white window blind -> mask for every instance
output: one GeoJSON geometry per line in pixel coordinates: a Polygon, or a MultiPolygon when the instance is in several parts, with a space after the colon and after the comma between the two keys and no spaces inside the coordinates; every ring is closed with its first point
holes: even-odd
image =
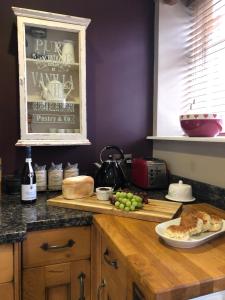
{"type": "Polygon", "coordinates": [[[185,90],[181,110],[184,113],[219,113],[225,115],[225,0],[194,0],[191,5],[192,23],[187,32],[186,49],[187,65],[187,69],[185,72],[185,90]]]}

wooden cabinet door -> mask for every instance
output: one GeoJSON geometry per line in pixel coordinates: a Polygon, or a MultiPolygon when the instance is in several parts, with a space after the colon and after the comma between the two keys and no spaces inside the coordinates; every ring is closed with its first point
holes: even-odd
{"type": "Polygon", "coordinates": [[[92,284],[91,299],[94,300],[127,300],[127,272],[124,260],[109,240],[109,239],[104,236],[98,228],[98,227],[94,225],[92,226],[91,245],[91,262],[92,266],[91,271],[92,275],[91,286],[92,284]]]}
{"type": "Polygon", "coordinates": [[[119,300],[117,299],[126,300],[127,298],[127,271],[123,259],[108,239],[102,237],[101,254],[101,277],[105,283],[105,287],[103,288],[102,299],[107,300],[119,300]]]}
{"type": "Polygon", "coordinates": [[[69,263],[58,264],[41,267],[31,268],[25,269],[23,272],[23,300],[78,300],[76,299],[85,300],[90,300],[90,262],[87,260],[82,260],[80,261],[76,261],[69,263]]]}
{"type": "Polygon", "coordinates": [[[61,264],[46,266],[44,267],[45,279],[45,299],[50,300],[71,300],[70,291],[71,275],[70,277],[71,269],[71,264],[69,263],[63,263],[65,264],[61,264]]]}
{"type": "Polygon", "coordinates": [[[90,300],[91,298],[90,285],[90,261],[86,260],[81,260],[79,261],[75,261],[71,263],[71,300],[90,300]]]}
{"type": "Polygon", "coordinates": [[[133,277],[131,273],[128,273],[127,280],[127,300],[146,300],[152,298],[149,294],[148,296],[144,294],[144,287],[142,287],[138,284],[135,282],[135,278],[133,277]]]}
{"type": "Polygon", "coordinates": [[[9,300],[14,300],[13,283],[11,282],[9,283],[4,283],[0,284],[0,299],[9,300]]]}
{"type": "Polygon", "coordinates": [[[105,284],[104,288],[102,289],[101,298],[99,299],[104,300],[119,300],[117,299],[125,300],[127,299],[126,292],[126,287],[127,286],[123,287],[123,279],[121,278],[117,278],[113,276],[110,276],[110,273],[106,272],[105,271],[103,267],[102,272],[102,282],[106,283],[105,284]],[[121,280],[121,284],[118,284],[118,281],[121,280]]]}

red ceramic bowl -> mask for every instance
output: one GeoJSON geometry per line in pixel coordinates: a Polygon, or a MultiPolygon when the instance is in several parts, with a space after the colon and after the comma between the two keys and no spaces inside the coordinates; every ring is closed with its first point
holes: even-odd
{"type": "Polygon", "coordinates": [[[188,115],[181,115],[180,118],[180,123],[182,128],[186,135],[190,137],[213,137],[218,135],[222,130],[223,121],[221,117],[216,114],[190,114],[188,115]]]}

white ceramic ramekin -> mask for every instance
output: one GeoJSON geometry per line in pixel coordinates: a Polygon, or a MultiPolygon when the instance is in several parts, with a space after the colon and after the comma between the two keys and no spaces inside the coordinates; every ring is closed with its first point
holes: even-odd
{"type": "Polygon", "coordinates": [[[96,188],[96,195],[98,200],[103,200],[105,201],[109,200],[109,197],[112,196],[113,192],[113,188],[111,187],[100,187],[96,188]]]}

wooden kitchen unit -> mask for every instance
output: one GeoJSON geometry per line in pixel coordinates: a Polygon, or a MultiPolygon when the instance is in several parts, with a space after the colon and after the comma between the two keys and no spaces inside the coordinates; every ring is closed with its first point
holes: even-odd
{"type": "Polygon", "coordinates": [[[22,252],[23,262],[22,264],[23,268],[22,300],[71,300],[83,299],[90,300],[90,243],[91,239],[90,234],[90,227],[84,227],[73,227],[58,229],[54,229],[31,232],[27,234],[27,238],[23,243],[22,252]]]}
{"type": "MultiPolygon", "coordinates": [[[[155,232],[155,227],[157,223],[118,217],[107,215],[94,215],[94,228],[93,233],[98,246],[93,253],[92,263],[97,265],[91,267],[97,269],[93,281],[96,289],[100,290],[100,298],[93,297],[93,299],[102,300],[108,299],[107,296],[112,300],[131,300],[135,299],[156,300],[184,300],[212,293],[218,291],[225,290],[225,235],[220,236],[198,247],[189,249],[182,249],[170,247],[161,241],[155,232]],[[112,286],[118,282],[117,287],[112,286]],[[134,292],[137,298],[134,298],[134,292]]],[[[207,204],[195,204],[194,206],[198,208],[221,216],[225,219],[225,212],[207,204]]]]}
{"type": "MultiPolygon", "coordinates": [[[[189,249],[182,249],[171,247],[162,242],[155,232],[155,226],[159,223],[96,213],[93,217],[93,224],[89,226],[68,227],[28,232],[22,244],[0,244],[0,300],[110,300],[186,300],[218,291],[225,290],[225,234],[218,237],[198,247],[189,249]]],[[[207,204],[195,204],[194,207],[225,217],[225,212],[207,204]]]]}
{"type": "Polygon", "coordinates": [[[20,255],[20,244],[16,243],[14,244],[4,244],[0,245],[0,299],[5,300],[19,300],[20,298],[20,260],[21,262],[20,255]]]}

